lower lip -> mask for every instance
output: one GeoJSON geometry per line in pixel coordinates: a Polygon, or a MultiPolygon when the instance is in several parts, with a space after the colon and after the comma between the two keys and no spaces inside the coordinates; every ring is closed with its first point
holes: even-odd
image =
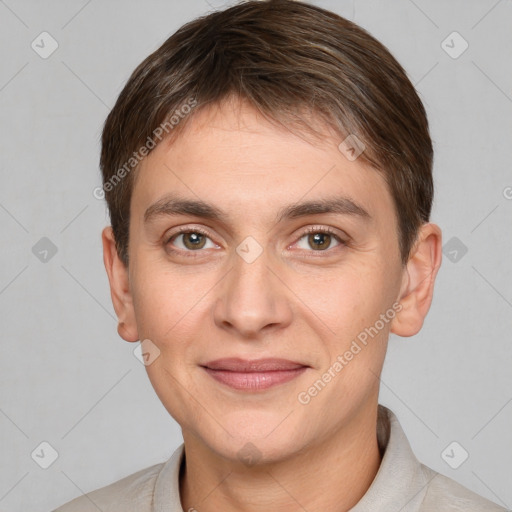
{"type": "Polygon", "coordinates": [[[308,367],[303,367],[291,370],[280,370],[256,372],[238,372],[223,370],[215,370],[204,367],[208,374],[218,381],[234,389],[248,391],[253,391],[264,390],[274,386],[288,382],[302,374],[308,367]]]}

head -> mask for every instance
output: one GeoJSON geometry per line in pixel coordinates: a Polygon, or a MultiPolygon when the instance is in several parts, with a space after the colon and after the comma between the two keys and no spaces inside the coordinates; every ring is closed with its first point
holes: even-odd
{"type": "Polygon", "coordinates": [[[410,337],[420,330],[431,303],[434,282],[441,260],[441,232],[429,219],[433,197],[432,148],[424,106],[402,68],[382,44],[353,23],[316,6],[287,0],[248,2],[202,17],[182,27],[134,70],[105,124],[102,140],[101,169],[112,226],[103,231],[104,257],[121,336],[127,341],[148,340],[156,357],[145,367],[156,392],[185,435],[231,459],[251,441],[268,461],[285,457],[327,437],[375,407],[389,333],[410,337]],[[254,392],[238,391],[212,378],[205,366],[213,360],[234,357],[246,359],[279,358],[297,362],[306,369],[288,382],[254,392]]]}

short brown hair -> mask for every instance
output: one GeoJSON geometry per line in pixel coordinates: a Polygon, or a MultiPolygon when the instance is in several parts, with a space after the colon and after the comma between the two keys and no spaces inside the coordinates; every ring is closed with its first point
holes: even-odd
{"type": "Polygon", "coordinates": [[[145,155],[158,130],[172,116],[180,122],[172,124],[170,134],[177,135],[191,118],[203,107],[233,96],[249,102],[267,118],[283,125],[292,125],[315,131],[300,112],[308,111],[340,135],[340,143],[349,133],[364,142],[365,150],[360,157],[383,173],[394,201],[398,220],[398,235],[402,264],[406,263],[421,224],[429,220],[433,196],[432,162],[433,152],[425,109],[405,71],[385,47],[362,28],[331,12],[310,4],[289,0],[251,0],[196,19],[184,25],[134,70],[104,124],[100,164],[104,189],[118,253],[123,262],[128,265],[128,240],[131,197],[136,169],[139,160],[133,156],[146,145],[145,155]],[[192,104],[191,97],[197,106],[185,110],[184,105],[192,104]]]}

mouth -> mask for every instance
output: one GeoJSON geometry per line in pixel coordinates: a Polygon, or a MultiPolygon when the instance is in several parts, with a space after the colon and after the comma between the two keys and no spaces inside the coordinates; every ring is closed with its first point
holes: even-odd
{"type": "Polygon", "coordinates": [[[226,358],[209,362],[201,366],[209,375],[217,381],[234,389],[244,391],[255,391],[264,390],[290,381],[296,378],[303,373],[309,366],[296,362],[283,359],[270,359],[248,360],[237,358],[226,358]]]}

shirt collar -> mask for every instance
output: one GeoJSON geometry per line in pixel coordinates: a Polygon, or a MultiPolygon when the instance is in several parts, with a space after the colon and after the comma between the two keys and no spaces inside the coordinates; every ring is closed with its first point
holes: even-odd
{"type": "Polygon", "coordinates": [[[415,456],[404,432],[395,414],[389,409],[379,404],[378,412],[377,435],[379,446],[384,453],[379,469],[370,487],[358,503],[349,512],[369,512],[394,510],[402,512],[415,512],[419,510],[426,493],[429,480],[421,464],[415,456]]]}
{"type": "MultiPolygon", "coordinates": [[[[374,512],[380,510],[399,510],[403,512],[414,512],[418,511],[427,489],[429,479],[423,471],[422,466],[416,458],[396,416],[392,411],[384,406],[378,405],[377,435],[380,451],[384,454],[376,477],[362,499],[349,512],[374,512]]],[[[182,443],[175,451],[159,473],[155,485],[152,512],[183,512],[181,505],[179,490],[179,474],[184,455],[184,444],[182,443]]]]}

